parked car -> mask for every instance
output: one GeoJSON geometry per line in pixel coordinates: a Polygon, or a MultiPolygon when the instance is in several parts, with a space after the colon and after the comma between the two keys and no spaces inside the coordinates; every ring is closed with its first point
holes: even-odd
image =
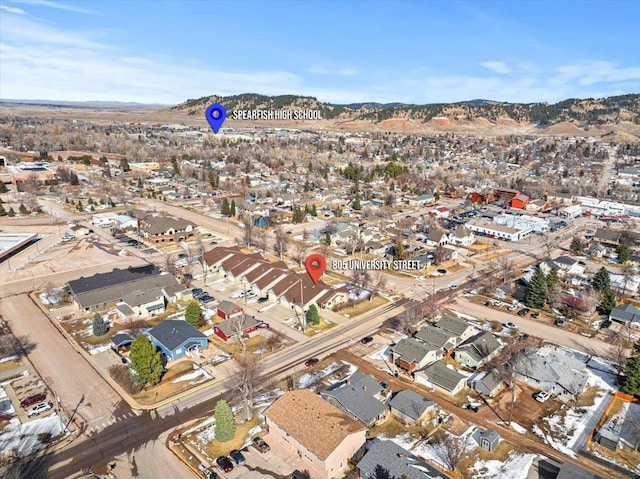
{"type": "Polygon", "coordinates": [[[41,403],[34,406],[30,408],[27,412],[28,417],[34,416],[51,409],[54,405],[50,402],[46,403],[41,403]]]}
{"type": "Polygon", "coordinates": [[[533,318],[537,318],[540,317],[541,313],[537,311],[536,311],[531,314],[532,319],[533,318]]]}
{"type": "Polygon", "coordinates": [[[319,363],[319,359],[317,358],[311,358],[305,361],[305,366],[310,367],[314,366],[319,363]]]}
{"type": "Polygon", "coordinates": [[[611,325],[612,324],[611,320],[605,320],[605,321],[601,323],[600,328],[603,329],[608,329],[611,325]]]}
{"type": "Polygon", "coordinates": [[[256,301],[261,304],[263,303],[265,303],[270,299],[267,297],[261,297],[256,301]]]}
{"type": "Polygon", "coordinates": [[[565,325],[566,321],[563,319],[556,319],[554,323],[555,325],[559,327],[563,327],[565,325]]]}
{"type": "Polygon", "coordinates": [[[241,466],[245,464],[246,464],[246,460],[243,454],[238,450],[233,450],[229,455],[230,457],[237,466],[241,466]]]}
{"type": "Polygon", "coordinates": [[[474,405],[469,403],[465,403],[462,407],[463,409],[467,409],[472,411],[475,413],[479,412],[478,411],[478,407],[474,405]]]}
{"type": "Polygon", "coordinates": [[[291,474],[290,479],[307,479],[307,476],[298,470],[296,470],[291,474]]]}
{"type": "Polygon", "coordinates": [[[542,403],[546,402],[550,397],[550,393],[546,391],[539,391],[534,395],[534,399],[539,402],[542,403]]]}
{"type": "Polygon", "coordinates": [[[504,325],[508,328],[513,329],[517,329],[517,325],[516,325],[512,322],[508,322],[504,325]]]}
{"type": "Polygon", "coordinates": [[[214,297],[207,294],[200,297],[199,300],[204,303],[208,303],[214,301],[215,299],[214,297]]]}
{"type": "Polygon", "coordinates": [[[270,327],[268,323],[261,321],[259,321],[256,327],[258,328],[267,329],[270,327]]]}
{"type": "Polygon", "coordinates": [[[199,470],[204,473],[204,474],[207,479],[218,479],[218,476],[216,472],[210,470],[210,468],[201,463],[197,466],[199,470]]]}
{"type": "Polygon", "coordinates": [[[46,396],[47,395],[43,393],[39,393],[30,396],[24,399],[19,403],[22,408],[26,408],[35,404],[41,403],[41,402],[45,400],[46,396]]]}
{"type": "Polygon", "coordinates": [[[234,468],[233,464],[229,458],[225,456],[221,456],[216,459],[216,464],[220,469],[226,473],[231,472],[234,468]]]}
{"type": "Polygon", "coordinates": [[[262,453],[268,452],[270,450],[270,446],[260,437],[257,437],[253,438],[252,443],[255,448],[262,453]]]}
{"type": "Polygon", "coordinates": [[[368,336],[363,338],[359,341],[364,345],[366,345],[372,342],[374,337],[368,336]]]}
{"type": "Polygon", "coordinates": [[[244,296],[246,299],[250,299],[256,296],[256,293],[252,291],[247,291],[244,295],[244,296]]]}
{"type": "Polygon", "coordinates": [[[438,269],[437,272],[443,275],[447,273],[447,270],[445,269],[438,269]]]}
{"type": "Polygon", "coordinates": [[[203,289],[199,288],[193,288],[191,291],[192,294],[194,298],[196,298],[204,293],[203,289]]]}
{"type": "Polygon", "coordinates": [[[517,305],[516,304],[512,304],[507,307],[508,312],[509,311],[515,311],[513,310],[517,309],[517,305]]]}
{"type": "Polygon", "coordinates": [[[530,311],[528,308],[523,308],[525,309],[521,309],[517,314],[522,317],[526,316],[530,311]]]}
{"type": "Polygon", "coordinates": [[[521,334],[521,335],[517,337],[517,341],[522,342],[524,342],[528,340],[530,336],[527,334],[521,334]]]}
{"type": "Polygon", "coordinates": [[[457,289],[458,287],[458,285],[454,284],[450,286],[450,289],[457,289]]]}

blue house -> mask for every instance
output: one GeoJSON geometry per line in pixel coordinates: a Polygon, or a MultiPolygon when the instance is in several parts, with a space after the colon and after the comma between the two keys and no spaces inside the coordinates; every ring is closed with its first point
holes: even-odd
{"type": "Polygon", "coordinates": [[[208,344],[208,340],[206,336],[184,320],[166,320],[147,332],[152,343],[159,348],[169,361],[171,361],[183,356],[189,351],[196,349],[205,349],[208,344]]]}

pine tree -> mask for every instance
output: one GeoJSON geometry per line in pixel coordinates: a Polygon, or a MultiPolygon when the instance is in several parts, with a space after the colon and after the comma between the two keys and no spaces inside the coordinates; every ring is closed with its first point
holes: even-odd
{"type": "Polygon", "coordinates": [[[540,308],[544,307],[547,297],[547,278],[539,266],[535,272],[530,281],[526,291],[525,300],[526,305],[531,308],[540,308]]]}
{"type": "Polygon", "coordinates": [[[611,289],[612,288],[608,288],[602,292],[602,298],[600,303],[598,307],[598,313],[608,315],[616,306],[617,302],[615,294],[611,289]]]}
{"type": "Polygon", "coordinates": [[[129,357],[131,361],[131,367],[135,374],[135,379],[138,384],[149,384],[154,385],[160,382],[162,375],[163,366],[161,356],[161,354],[151,342],[146,334],[141,334],[132,342],[129,357]]]}
{"type": "Polygon", "coordinates": [[[629,247],[623,244],[620,244],[617,249],[618,259],[620,263],[626,263],[630,258],[630,252],[629,247]]]}
{"type": "Polygon", "coordinates": [[[191,301],[188,305],[185,311],[185,318],[187,322],[196,328],[200,326],[200,322],[201,318],[202,310],[198,303],[195,301],[191,301]]]}
{"type": "Polygon", "coordinates": [[[0,216],[3,216],[7,214],[7,213],[3,205],[0,202],[0,216]]]}
{"type": "Polygon", "coordinates": [[[107,324],[99,313],[96,313],[92,319],[93,335],[96,336],[101,336],[107,333],[109,328],[107,324]]]}
{"type": "Polygon", "coordinates": [[[353,209],[357,211],[361,210],[362,208],[359,196],[357,195],[356,195],[353,202],[353,209]]]}
{"type": "Polygon", "coordinates": [[[313,204],[311,209],[310,213],[312,216],[317,217],[317,209],[315,204],[313,204]]]}
{"type": "Polygon", "coordinates": [[[19,206],[19,213],[23,215],[29,214],[28,213],[28,211],[26,207],[22,202],[19,206]]]}
{"type": "Polygon", "coordinates": [[[625,366],[622,373],[622,376],[619,381],[620,385],[620,390],[625,393],[640,397],[640,343],[635,343],[631,354],[627,359],[625,366]]]}
{"type": "Polygon", "coordinates": [[[603,292],[610,288],[610,278],[609,271],[605,267],[601,267],[594,276],[592,282],[593,287],[598,291],[603,292]]]}
{"type": "Polygon", "coordinates": [[[574,254],[578,254],[582,252],[584,246],[581,240],[578,236],[574,236],[572,240],[570,245],[570,249],[574,254]]]}
{"type": "Polygon", "coordinates": [[[560,279],[557,270],[552,269],[546,277],[547,290],[546,291],[546,299],[549,303],[553,303],[559,293],[561,289],[560,284],[560,279]]]}
{"type": "Polygon", "coordinates": [[[233,217],[237,216],[236,215],[236,204],[234,199],[232,199],[230,206],[230,212],[229,214],[233,217]]]}
{"type": "Polygon", "coordinates": [[[320,322],[320,317],[317,308],[314,304],[311,304],[308,309],[305,316],[307,324],[318,325],[320,322]]]}
{"type": "Polygon", "coordinates": [[[4,193],[8,192],[8,189],[4,182],[0,181],[0,193],[4,193]]]}
{"type": "Polygon", "coordinates": [[[16,214],[13,208],[14,207],[10,207],[7,213],[8,216],[10,217],[14,217],[16,214]]]}
{"type": "Polygon", "coordinates": [[[215,424],[215,440],[219,442],[227,442],[234,438],[236,427],[232,409],[228,403],[223,398],[216,403],[214,412],[215,424]]]}
{"type": "Polygon", "coordinates": [[[227,198],[224,198],[222,202],[221,209],[221,214],[226,216],[230,215],[230,209],[229,202],[227,198]]]}

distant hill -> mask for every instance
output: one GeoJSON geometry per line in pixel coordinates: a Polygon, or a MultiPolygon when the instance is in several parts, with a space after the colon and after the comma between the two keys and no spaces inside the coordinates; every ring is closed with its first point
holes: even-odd
{"type": "Polygon", "coordinates": [[[118,110],[122,111],[131,110],[155,110],[169,105],[160,104],[148,104],[133,102],[101,101],[69,101],[47,100],[34,100],[12,99],[0,99],[0,105],[13,105],[34,106],[54,108],[86,109],[95,110],[118,110]]]}
{"type": "Polygon", "coordinates": [[[580,128],[626,122],[640,124],[640,94],[630,94],[597,99],[567,99],[554,104],[542,103],[510,103],[479,99],[454,103],[445,103],[418,105],[398,103],[383,104],[374,102],[355,103],[342,105],[320,102],[314,97],[291,95],[269,96],[248,93],[234,96],[209,96],[188,100],[178,105],[171,107],[172,111],[185,112],[190,115],[202,115],[207,106],[215,102],[222,103],[228,111],[239,109],[247,110],[260,109],[309,109],[320,110],[324,118],[338,122],[345,121],[365,121],[376,123],[388,120],[411,120],[421,123],[429,122],[435,119],[453,122],[472,122],[481,120],[493,123],[504,122],[511,122],[519,124],[531,124],[540,128],[546,128],[557,123],[568,122],[580,128]]]}

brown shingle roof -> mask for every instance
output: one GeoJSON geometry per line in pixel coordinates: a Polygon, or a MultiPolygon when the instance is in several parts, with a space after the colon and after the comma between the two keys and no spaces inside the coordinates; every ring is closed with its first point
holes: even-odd
{"type": "Polygon", "coordinates": [[[210,266],[214,265],[222,261],[233,254],[240,253],[240,249],[237,247],[216,247],[211,250],[205,253],[204,256],[205,262],[210,266]]]}
{"type": "Polygon", "coordinates": [[[366,428],[314,393],[306,389],[286,392],[264,411],[264,415],[285,431],[320,459],[325,460],[342,442],[346,437],[353,433],[365,430],[366,428]]]}

